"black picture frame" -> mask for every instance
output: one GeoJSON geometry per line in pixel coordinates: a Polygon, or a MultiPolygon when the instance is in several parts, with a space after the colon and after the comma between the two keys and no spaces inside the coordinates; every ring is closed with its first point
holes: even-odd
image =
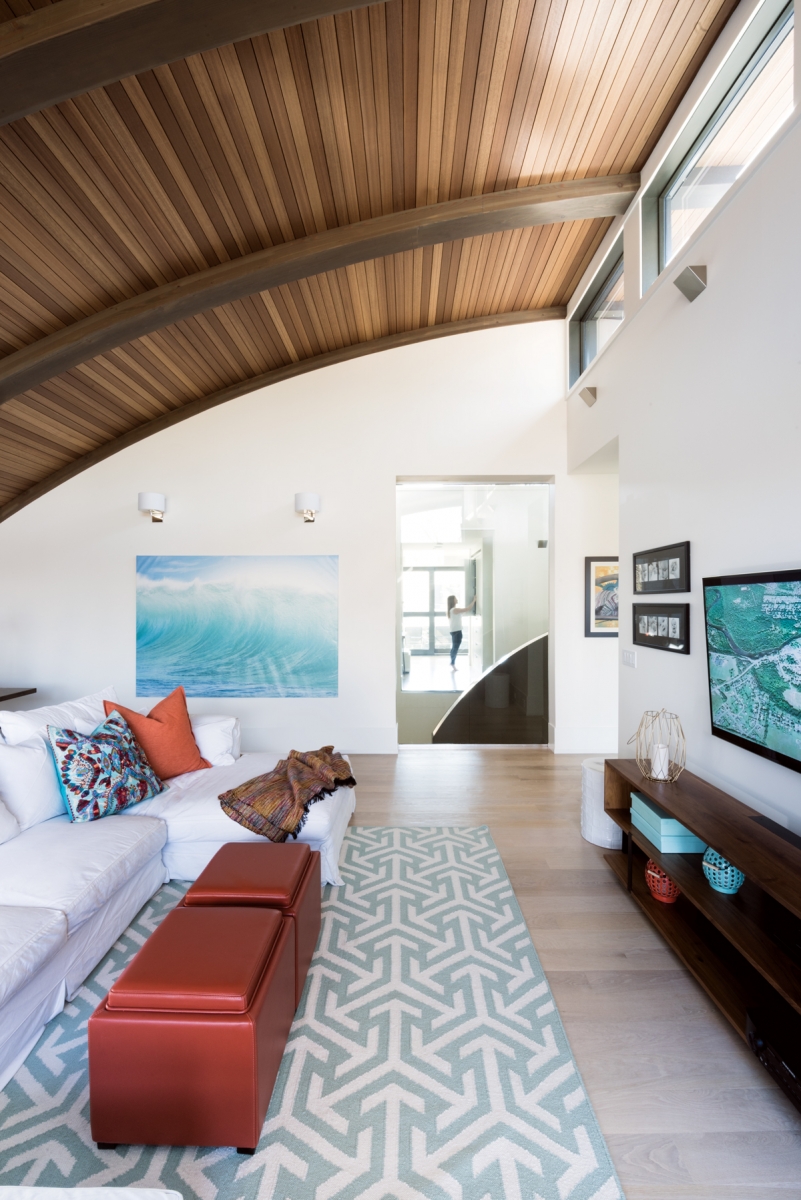
{"type": "Polygon", "coordinates": [[[585,637],[618,637],[619,629],[619,555],[612,556],[589,556],[585,558],[585,637]],[[606,578],[610,584],[614,583],[614,596],[616,611],[614,628],[611,628],[611,619],[599,619],[596,610],[595,586],[596,582],[595,564],[611,564],[617,564],[618,568],[617,572],[608,574],[606,578]]]}
{"type": "Polygon", "coordinates": [[[690,605],[686,603],[673,603],[666,601],[661,603],[651,604],[633,603],[633,640],[635,645],[677,653],[690,654],[690,605]],[[642,621],[647,622],[647,630],[643,630],[642,621]],[[671,623],[679,621],[678,628],[671,623]]]}
{"type": "Polygon", "coordinates": [[[691,591],[690,570],[690,542],[686,541],[639,552],[633,554],[633,590],[635,595],[669,594],[691,591]]]}

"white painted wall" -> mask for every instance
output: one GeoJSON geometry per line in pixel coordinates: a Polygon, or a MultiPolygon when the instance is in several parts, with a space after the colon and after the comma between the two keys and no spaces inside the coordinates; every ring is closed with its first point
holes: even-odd
{"type": "Polygon", "coordinates": [[[622,624],[619,650],[631,647],[632,552],[690,538],[692,562],[690,657],[639,648],[637,670],[620,667],[620,753],[631,755],[626,743],[645,709],[666,707],[679,714],[687,736],[688,764],[692,770],[801,832],[801,778],[797,773],[711,736],[701,583],[704,576],[796,567],[801,559],[801,344],[799,340],[799,279],[801,275],[801,223],[797,206],[801,185],[801,122],[795,116],[774,145],[734,188],[656,284],[579,383],[598,387],[598,402],[589,410],[574,393],[567,401],[570,463],[579,464],[619,435],[622,624]],[[671,281],[688,264],[708,265],[708,290],[690,305],[671,281]]]}
{"type": "Polygon", "coordinates": [[[495,658],[499,659],[533,638],[547,632],[549,623],[548,600],[549,559],[547,549],[537,550],[537,541],[548,539],[549,515],[549,488],[541,487],[526,492],[521,489],[494,492],[491,499],[493,532],[492,547],[493,577],[493,607],[495,634],[495,658]]]}
{"type": "Polygon", "coordinates": [[[193,711],[228,711],[241,715],[245,748],[303,748],[331,741],[347,751],[392,752],[396,747],[395,688],[395,488],[397,476],[540,474],[555,477],[557,535],[565,544],[556,550],[554,636],[557,669],[554,694],[557,749],[608,750],[614,721],[613,707],[594,723],[587,723],[585,697],[611,696],[615,651],[583,639],[583,555],[608,550],[616,519],[612,504],[597,502],[609,490],[609,480],[575,482],[566,476],[564,323],[552,322],[469,334],[387,352],[304,376],[236,400],[138,444],[63,485],[0,525],[0,679],[37,685],[39,693],[28,706],[82,694],[114,682],[123,703],[135,703],[135,555],[140,554],[338,554],[340,563],[340,693],[334,700],[192,700],[193,711]],[[139,490],[161,490],[169,496],[165,523],[158,527],[135,510],[139,490]],[[312,526],[292,512],[295,491],[321,492],[325,510],[312,526]]]}
{"type": "Polygon", "coordinates": [[[553,566],[554,587],[551,624],[553,644],[551,652],[558,666],[551,681],[550,720],[556,724],[551,737],[556,752],[575,753],[592,752],[614,754],[617,750],[617,680],[618,638],[585,638],[585,556],[615,555],[618,550],[618,476],[610,474],[592,475],[566,475],[557,485],[554,503],[553,566]]]}

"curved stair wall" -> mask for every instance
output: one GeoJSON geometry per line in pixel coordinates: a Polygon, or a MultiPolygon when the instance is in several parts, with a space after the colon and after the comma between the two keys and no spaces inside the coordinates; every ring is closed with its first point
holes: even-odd
{"type": "Polygon", "coordinates": [[[433,744],[510,744],[543,745],[548,743],[548,634],[543,634],[506,655],[491,667],[472,685],[461,694],[442,719],[432,735],[433,744]],[[508,695],[508,702],[499,707],[508,695]]]}

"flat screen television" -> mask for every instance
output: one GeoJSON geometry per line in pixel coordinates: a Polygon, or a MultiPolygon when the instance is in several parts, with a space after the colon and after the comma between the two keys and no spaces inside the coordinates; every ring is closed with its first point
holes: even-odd
{"type": "Polygon", "coordinates": [[[801,569],[787,571],[703,579],[712,734],[801,773],[801,569]]]}

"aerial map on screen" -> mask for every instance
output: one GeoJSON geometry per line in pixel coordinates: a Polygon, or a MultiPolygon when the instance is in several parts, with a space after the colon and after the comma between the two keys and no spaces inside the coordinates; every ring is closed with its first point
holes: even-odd
{"type": "Polygon", "coordinates": [[[779,582],[704,583],[713,728],[726,732],[801,763],[801,579],[779,582]]]}

